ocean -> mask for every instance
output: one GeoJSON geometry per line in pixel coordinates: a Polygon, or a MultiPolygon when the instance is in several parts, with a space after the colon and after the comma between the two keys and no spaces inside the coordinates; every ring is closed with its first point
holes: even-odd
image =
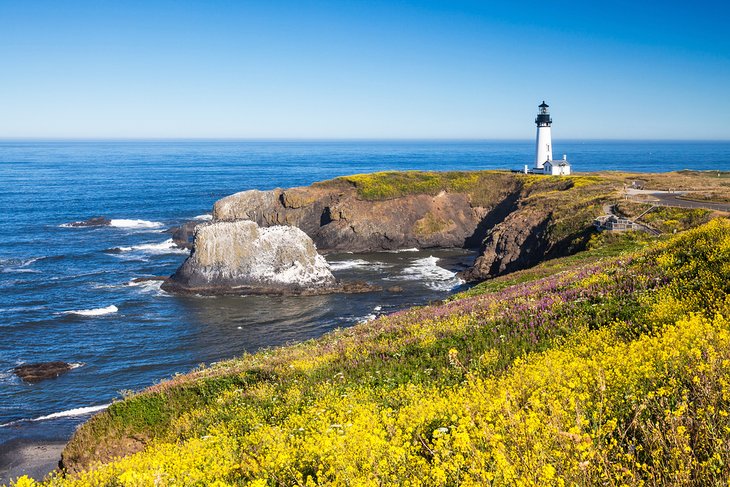
{"type": "MultiPolygon", "coordinates": [[[[457,170],[521,168],[533,158],[534,141],[105,141],[5,141],[0,141],[0,409],[0,444],[21,440],[67,440],[78,425],[127,390],[138,390],[193,367],[264,348],[304,340],[406,307],[444,298],[461,285],[454,273],[469,264],[474,254],[463,250],[407,250],[402,252],[327,255],[336,277],[367,280],[385,287],[400,285],[404,292],[304,297],[179,297],[161,292],[159,282],[133,283],[134,278],[171,275],[188,254],[171,245],[169,229],[192,219],[206,220],[216,199],[243,190],[298,186],[342,175],[387,170],[457,170]],[[32,385],[21,382],[11,371],[20,364],[60,360],[74,364],[76,368],[59,377],[32,385]],[[102,215],[113,220],[109,227],[71,228],[67,223],[102,215]]],[[[659,172],[684,169],[730,170],[730,142],[590,141],[555,141],[555,147],[569,156],[575,171],[609,170],[659,172]]]]}

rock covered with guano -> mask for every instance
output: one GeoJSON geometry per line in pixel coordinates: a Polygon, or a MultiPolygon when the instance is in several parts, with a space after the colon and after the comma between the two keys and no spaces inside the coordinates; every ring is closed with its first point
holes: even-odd
{"type": "Polygon", "coordinates": [[[254,221],[241,220],[237,221],[220,221],[198,225],[195,231],[193,250],[181,267],[162,285],[165,291],[207,294],[313,294],[332,292],[338,285],[325,259],[319,254],[313,241],[301,229],[290,226],[276,226],[261,228],[254,221]]]}

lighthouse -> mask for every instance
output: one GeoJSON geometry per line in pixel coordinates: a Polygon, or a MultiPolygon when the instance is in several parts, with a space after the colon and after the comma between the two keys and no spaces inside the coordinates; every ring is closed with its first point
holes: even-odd
{"type": "MultiPolygon", "coordinates": [[[[571,175],[571,166],[564,154],[563,160],[554,161],[551,134],[551,130],[552,120],[549,111],[549,106],[544,101],[538,107],[538,113],[535,122],[537,126],[536,145],[535,166],[530,172],[534,174],[559,175],[571,175]]],[[[525,172],[528,172],[526,165],[525,172]]]]}
{"type": "Polygon", "coordinates": [[[535,120],[537,126],[536,145],[536,150],[535,169],[544,169],[545,162],[552,160],[552,152],[551,129],[552,120],[549,111],[549,107],[544,100],[538,108],[538,114],[535,120]]]}

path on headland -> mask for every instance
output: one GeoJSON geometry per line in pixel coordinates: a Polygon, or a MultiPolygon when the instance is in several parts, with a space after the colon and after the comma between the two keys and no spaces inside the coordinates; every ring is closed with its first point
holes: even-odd
{"type": "Polygon", "coordinates": [[[686,208],[695,209],[706,209],[726,212],[730,212],[730,204],[726,203],[708,202],[682,199],[679,197],[689,192],[685,191],[666,191],[644,190],[628,188],[625,193],[629,198],[635,200],[661,206],[686,208]],[[646,199],[639,200],[643,195],[646,199]]]}

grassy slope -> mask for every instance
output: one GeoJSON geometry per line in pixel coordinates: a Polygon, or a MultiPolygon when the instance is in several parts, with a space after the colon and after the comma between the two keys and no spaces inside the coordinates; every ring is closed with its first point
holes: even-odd
{"type": "Polygon", "coordinates": [[[76,477],[50,481],[59,485],[212,485],[306,485],[313,483],[344,485],[501,485],[522,481],[525,485],[576,484],[727,484],[730,434],[730,338],[726,319],[730,312],[730,223],[719,220],[664,241],[650,242],[624,237],[577,256],[550,261],[532,269],[494,280],[443,304],[402,312],[295,346],[248,355],[170,381],[111,407],[83,429],[71,449],[81,453],[118,436],[154,437],[146,451],[76,477]]]}

